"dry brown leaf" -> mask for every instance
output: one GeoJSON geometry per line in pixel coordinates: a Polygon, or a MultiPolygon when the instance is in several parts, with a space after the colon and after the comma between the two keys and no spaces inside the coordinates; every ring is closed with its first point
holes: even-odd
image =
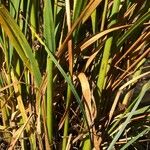
{"type": "Polygon", "coordinates": [[[134,78],[130,80],[126,83],[120,87],[117,93],[113,103],[111,109],[109,113],[109,118],[108,122],[109,124],[111,120],[115,111],[117,104],[119,100],[121,94],[123,90],[124,89],[128,86],[130,85],[141,78],[142,78],[147,75],[150,74],[150,71],[145,73],[138,75],[140,76],[134,77],[134,78]]]}
{"type": "Polygon", "coordinates": [[[82,51],[89,46],[95,42],[102,37],[106,35],[111,32],[121,29],[126,28],[132,26],[130,25],[123,25],[125,26],[120,26],[109,29],[101,32],[95,35],[85,42],[84,41],[84,45],[83,43],[80,48],[81,50],[82,51]]]}
{"type": "Polygon", "coordinates": [[[64,41],[59,48],[56,54],[56,55],[59,59],[64,52],[68,42],[70,39],[70,38],[72,35],[77,26],[81,23],[83,18],[86,14],[91,5],[93,4],[94,0],[93,0],[91,1],[90,1],[86,7],[82,12],[81,14],[77,19],[72,26],[71,30],[70,31],[67,35],[67,36],[64,41]]]}
{"type": "Polygon", "coordinates": [[[94,142],[93,146],[94,146],[93,150],[100,150],[100,144],[101,146],[102,138],[101,137],[97,135],[95,127],[93,127],[93,144],[94,142]]]}
{"type": "MultiPolygon", "coordinates": [[[[14,74],[15,73],[11,72],[12,81],[17,84],[14,84],[14,90],[17,96],[16,100],[17,98],[18,108],[21,113],[21,117],[22,116],[24,124],[26,122],[27,122],[28,117],[27,116],[25,108],[23,101],[22,96],[20,93],[20,87],[18,85],[18,80],[14,74]]],[[[30,131],[30,127],[28,124],[26,129],[28,133],[29,129],[30,131]]]]}
{"type": "MultiPolygon", "coordinates": [[[[73,69],[73,61],[72,46],[72,41],[71,38],[68,42],[68,52],[69,66],[69,70],[71,75],[72,75],[73,69]]],[[[71,18],[70,5],[70,1],[68,0],[64,1],[66,2],[66,12],[67,20],[68,32],[72,31],[71,30],[71,18]]]]}
{"type": "Polygon", "coordinates": [[[101,2],[103,0],[94,0],[90,7],[88,8],[87,12],[83,18],[82,23],[83,23],[90,17],[93,12],[101,2]]]}
{"type": "Polygon", "coordinates": [[[132,50],[133,52],[135,48],[136,50],[136,48],[141,42],[143,38],[146,34],[147,33],[143,33],[132,45],[124,54],[123,56],[119,58],[119,59],[115,64],[115,66],[117,66],[123,58],[127,57],[127,56],[132,50]]]}
{"type": "Polygon", "coordinates": [[[98,54],[99,50],[97,51],[90,56],[87,61],[85,67],[84,71],[86,71],[89,66],[96,56],[98,54]]]}
{"type": "Polygon", "coordinates": [[[85,105],[85,109],[87,117],[87,119],[90,126],[92,120],[91,113],[92,109],[91,104],[91,92],[89,83],[87,78],[85,74],[84,73],[80,73],[78,76],[78,77],[80,81],[83,95],[85,99],[85,103],[86,101],[85,105]]]}
{"type": "Polygon", "coordinates": [[[68,109],[66,109],[62,117],[61,118],[61,119],[58,125],[58,130],[59,130],[63,127],[67,113],[68,113],[68,109]]]}
{"type": "Polygon", "coordinates": [[[24,130],[25,130],[26,127],[33,114],[31,114],[28,118],[24,125],[17,130],[13,135],[12,141],[9,148],[7,149],[9,150],[13,150],[13,149],[16,144],[16,143],[19,139],[19,138],[24,130]]]}
{"type": "Polygon", "coordinates": [[[118,80],[115,81],[112,85],[112,89],[115,90],[126,76],[128,73],[129,72],[140,62],[143,58],[145,58],[146,55],[150,53],[150,48],[146,49],[148,50],[145,50],[143,54],[133,63],[128,67],[124,73],[120,76],[118,80]]]}
{"type": "MultiPolygon", "coordinates": [[[[16,81],[2,88],[0,88],[0,92],[4,91],[5,90],[11,87],[22,82],[19,82],[19,81],[16,82],[16,81]]],[[[0,93],[0,94],[2,94],[0,93]]],[[[1,95],[0,96],[1,96],[1,95]]]]}

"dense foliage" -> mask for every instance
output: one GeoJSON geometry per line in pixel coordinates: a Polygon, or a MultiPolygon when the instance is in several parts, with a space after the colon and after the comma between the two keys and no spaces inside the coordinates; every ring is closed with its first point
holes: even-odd
{"type": "Polygon", "coordinates": [[[123,150],[128,148],[135,149],[150,149],[150,79],[150,0],[144,0],[61,0],[0,0],[0,53],[1,57],[0,62],[0,149],[31,149],[36,150],[63,149],[61,150],[78,149],[88,150],[95,149],[106,149],[110,150],[115,149],[119,149],[123,150]]]}

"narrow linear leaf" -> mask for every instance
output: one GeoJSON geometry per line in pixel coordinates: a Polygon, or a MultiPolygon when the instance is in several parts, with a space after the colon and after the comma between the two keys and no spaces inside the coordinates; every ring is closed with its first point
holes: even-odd
{"type": "Polygon", "coordinates": [[[78,77],[80,81],[83,95],[85,99],[85,103],[86,101],[85,105],[85,109],[87,117],[89,124],[91,124],[92,117],[91,119],[92,115],[91,117],[92,112],[91,103],[91,95],[90,86],[87,78],[84,73],[80,73],[78,76],[78,77]]]}
{"type": "Polygon", "coordinates": [[[145,134],[145,133],[150,131],[150,127],[147,128],[136,136],[131,139],[131,140],[127,142],[128,143],[124,145],[120,150],[126,150],[126,148],[127,148],[137,140],[145,134]]]}
{"type": "Polygon", "coordinates": [[[80,0],[75,0],[74,3],[73,7],[74,5],[73,12],[73,21],[75,21],[77,19],[81,12],[83,5],[84,2],[80,0]]]}
{"type": "Polygon", "coordinates": [[[86,63],[84,71],[88,70],[87,69],[95,58],[99,52],[101,50],[98,50],[92,54],[88,59],[86,63]]]}
{"type": "MultiPolygon", "coordinates": [[[[44,34],[45,42],[50,51],[53,53],[55,52],[55,26],[53,14],[53,8],[52,1],[50,0],[45,0],[44,3],[44,10],[43,14],[44,24],[44,34]]],[[[52,144],[53,134],[53,107],[53,88],[53,63],[50,57],[48,57],[47,60],[47,72],[48,76],[47,91],[47,96],[46,100],[47,104],[46,103],[47,118],[46,123],[47,121],[47,127],[49,139],[50,144],[52,144]]]]}
{"type": "Polygon", "coordinates": [[[135,30],[142,25],[143,25],[143,23],[150,19],[150,11],[148,11],[148,12],[144,14],[141,18],[137,20],[131,28],[124,34],[122,36],[117,42],[117,46],[120,47],[124,42],[127,38],[129,38],[132,33],[135,33],[135,30]]]}
{"type": "Polygon", "coordinates": [[[83,43],[80,48],[81,48],[81,52],[82,51],[89,46],[95,42],[102,37],[108,34],[109,33],[110,33],[117,30],[125,28],[130,27],[130,25],[123,25],[125,26],[120,26],[109,29],[108,29],[97,34],[92,37],[83,43]]]}
{"type": "Polygon", "coordinates": [[[113,140],[110,144],[108,148],[108,150],[112,150],[116,142],[123,132],[126,127],[130,121],[136,110],[145,94],[150,88],[150,81],[146,83],[143,87],[139,95],[136,99],[137,101],[133,108],[129,114],[127,118],[123,124],[120,126],[122,126],[118,133],[117,133],[113,139],[113,140]]]}
{"type": "Polygon", "coordinates": [[[83,11],[82,11],[80,15],[76,20],[72,26],[71,30],[69,31],[71,32],[68,32],[67,36],[62,44],[58,50],[56,56],[59,58],[64,52],[68,42],[74,31],[78,26],[81,22],[84,16],[87,12],[89,8],[92,4],[94,1],[92,1],[94,0],[90,1],[83,11]]]}
{"type": "MultiPolygon", "coordinates": [[[[69,85],[71,89],[71,90],[75,97],[79,105],[84,118],[87,124],[89,130],[89,127],[87,119],[83,105],[79,96],[70,78],[65,72],[58,62],[54,55],[52,53],[48,48],[46,45],[38,35],[39,34],[34,33],[36,37],[40,43],[44,46],[46,51],[51,59],[54,63],[64,78],[69,85]]],[[[30,29],[34,32],[34,31],[30,26],[30,29]]]]}
{"type": "Polygon", "coordinates": [[[55,50],[55,36],[54,32],[55,34],[55,29],[53,17],[52,10],[53,6],[52,8],[51,0],[45,0],[44,5],[44,35],[46,42],[46,44],[51,51],[54,52],[55,50]]]}
{"type": "MultiPolygon", "coordinates": [[[[104,49],[101,62],[99,72],[99,76],[97,81],[97,85],[99,89],[100,94],[105,86],[105,82],[107,71],[107,70],[109,59],[111,52],[112,49],[114,36],[109,34],[104,46],[104,49]]],[[[113,5],[110,18],[110,23],[109,21],[108,27],[110,27],[116,24],[118,19],[116,13],[117,15],[119,11],[119,7],[121,2],[120,0],[114,0],[113,3],[113,5]]]]}
{"type": "Polygon", "coordinates": [[[10,40],[12,45],[13,45],[21,59],[22,59],[23,63],[25,63],[27,67],[33,75],[35,77],[35,81],[38,87],[40,85],[41,81],[41,75],[36,59],[35,59],[31,48],[24,35],[21,31],[19,27],[15,21],[4,6],[2,5],[0,5],[0,23],[2,28],[3,28],[10,40]]]}
{"type": "Polygon", "coordinates": [[[16,143],[19,139],[19,138],[24,130],[25,128],[28,124],[30,120],[33,115],[32,113],[27,119],[27,120],[22,127],[21,127],[17,130],[13,136],[13,140],[12,140],[8,149],[9,150],[13,150],[15,145],[16,145],[16,143]]]}
{"type": "Polygon", "coordinates": [[[97,0],[93,1],[93,2],[89,8],[87,12],[83,18],[82,23],[86,23],[84,22],[90,17],[93,12],[101,2],[103,0],[97,0]]]}

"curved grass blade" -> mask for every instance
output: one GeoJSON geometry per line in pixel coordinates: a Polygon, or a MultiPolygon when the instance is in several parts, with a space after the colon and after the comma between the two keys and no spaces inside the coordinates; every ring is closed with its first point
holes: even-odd
{"type": "Polygon", "coordinates": [[[58,58],[60,58],[60,57],[64,52],[68,42],[70,38],[75,30],[75,28],[76,30],[78,26],[81,22],[83,18],[86,14],[94,1],[92,0],[91,0],[81,13],[80,15],[76,20],[72,26],[71,30],[68,32],[67,36],[62,44],[58,50],[56,55],[57,55],[58,58]]]}
{"type": "Polygon", "coordinates": [[[140,133],[136,136],[134,137],[123,146],[120,150],[125,150],[133,143],[145,134],[145,133],[150,131],[150,127],[147,128],[140,133]]]}
{"type": "MultiPolygon", "coordinates": [[[[110,129],[109,128],[108,134],[111,136],[119,130],[119,127],[116,131],[115,128],[118,124],[119,124],[121,120],[127,118],[130,113],[129,111],[131,108],[135,103],[135,100],[127,109],[123,114],[118,115],[114,121],[116,121],[110,129]],[[113,134],[112,132],[113,130],[113,134]]],[[[150,113],[150,106],[146,106],[144,107],[139,109],[134,112],[133,116],[145,114],[143,113],[150,113]]]]}
{"type": "Polygon", "coordinates": [[[96,34],[86,41],[80,46],[81,51],[85,50],[86,48],[98,40],[104,36],[105,36],[110,33],[118,30],[121,29],[130,27],[130,25],[124,25],[122,26],[114,27],[101,32],[96,34]]]}
{"type": "Polygon", "coordinates": [[[108,148],[108,150],[112,150],[116,142],[119,138],[130,121],[136,110],[139,105],[145,94],[150,88],[150,81],[146,83],[143,87],[139,95],[136,99],[136,101],[137,101],[133,107],[133,109],[132,109],[124,123],[123,123],[121,128],[118,132],[113,139],[113,140],[110,144],[108,148]]]}
{"type": "Polygon", "coordinates": [[[13,45],[17,52],[20,57],[30,71],[33,75],[35,79],[35,82],[37,86],[40,86],[41,80],[41,74],[36,60],[32,52],[32,50],[24,35],[21,31],[19,27],[15,21],[11,16],[7,10],[3,5],[0,5],[0,23],[2,28],[3,28],[10,40],[12,45],[13,45]]]}
{"type": "Polygon", "coordinates": [[[136,29],[142,25],[142,24],[150,19],[150,11],[148,11],[148,12],[144,14],[141,18],[137,20],[131,28],[124,34],[122,36],[117,42],[117,47],[123,46],[122,45],[125,41],[126,39],[130,37],[131,34],[135,32],[136,29]]]}
{"type": "Polygon", "coordinates": [[[76,99],[79,105],[84,118],[86,122],[86,124],[89,130],[89,127],[85,111],[83,105],[79,96],[70,78],[70,76],[68,76],[60,65],[57,60],[53,54],[48,48],[46,45],[38,35],[38,34],[33,31],[32,27],[29,28],[34,32],[35,36],[38,40],[40,43],[40,44],[44,46],[46,51],[49,56],[56,66],[66,81],[70,87],[70,88],[76,99]]]}

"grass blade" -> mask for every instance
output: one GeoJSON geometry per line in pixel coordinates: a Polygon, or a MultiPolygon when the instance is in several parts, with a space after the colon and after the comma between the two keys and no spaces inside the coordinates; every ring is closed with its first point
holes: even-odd
{"type": "Polygon", "coordinates": [[[125,41],[126,39],[130,37],[134,32],[135,34],[135,30],[138,28],[142,25],[144,25],[142,24],[150,19],[150,11],[148,11],[148,12],[144,14],[141,18],[137,20],[131,28],[123,35],[122,36],[117,42],[117,47],[123,46],[122,45],[125,41]]]}
{"type": "Polygon", "coordinates": [[[131,139],[131,140],[127,142],[128,143],[124,145],[120,150],[125,150],[138,139],[144,135],[145,133],[150,131],[150,127],[147,128],[137,135],[138,136],[133,137],[133,139],[131,139]]]}
{"type": "Polygon", "coordinates": [[[6,8],[2,5],[0,5],[0,22],[1,26],[4,30],[9,38],[12,44],[16,50],[18,54],[21,58],[24,63],[25,63],[27,67],[34,76],[35,78],[36,85],[39,86],[41,82],[41,74],[37,63],[32,52],[32,50],[27,41],[25,37],[21,31],[19,27],[14,20],[10,15],[6,8]]]}
{"type": "MultiPolygon", "coordinates": [[[[44,20],[44,32],[45,42],[50,51],[53,53],[55,52],[55,26],[53,14],[53,9],[51,0],[45,0],[44,5],[44,12],[43,16],[44,20]]],[[[53,63],[50,57],[48,55],[47,62],[47,71],[48,75],[47,92],[47,110],[47,125],[49,140],[50,144],[52,144],[53,133],[53,114],[52,109],[53,101],[53,63]]]]}
{"type": "Polygon", "coordinates": [[[130,120],[134,114],[134,113],[139,105],[139,104],[147,91],[150,89],[150,81],[144,85],[138,97],[137,96],[137,101],[130,113],[125,121],[122,125],[121,129],[119,131],[115,136],[113,139],[113,140],[109,146],[108,149],[109,150],[113,149],[114,146],[116,142],[123,132],[126,127],[130,121],[130,120]]]}
{"type": "MultiPolygon", "coordinates": [[[[40,43],[44,46],[46,51],[50,57],[51,59],[54,63],[64,78],[70,87],[72,92],[74,95],[79,105],[84,118],[89,129],[88,121],[87,120],[85,111],[83,105],[79,96],[70,78],[65,72],[58,62],[57,60],[52,53],[48,48],[46,45],[39,36],[35,33],[36,38],[38,39],[40,43]]],[[[31,30],[33,29],[31,28],[30,28],[31,30]]]]}

